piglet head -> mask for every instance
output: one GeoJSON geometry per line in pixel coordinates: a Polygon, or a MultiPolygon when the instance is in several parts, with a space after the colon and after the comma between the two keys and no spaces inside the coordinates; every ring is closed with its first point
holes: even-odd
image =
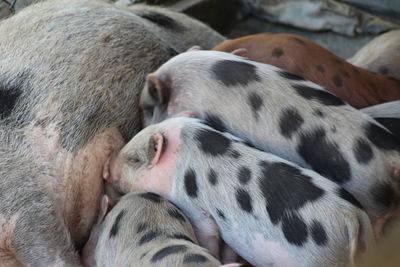
{"type": "Polygon", "coordinates": [[[139,189],[144,189],[140,180],[149,170],[156,166],[162,155],[165,149],[166,143],[166,139],[160,131],[158,131],[158,125],[153,125],[144,129],[140,132],[127,144],[126,144],[118,154],[112,155],[106,163],[103,170],[103,176],[106,181],[114,186],[120,192],[124,193],[139,189]]]}

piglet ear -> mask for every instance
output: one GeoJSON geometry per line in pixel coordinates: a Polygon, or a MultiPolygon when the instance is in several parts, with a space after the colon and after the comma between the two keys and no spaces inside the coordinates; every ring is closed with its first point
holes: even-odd
{"type": "Polygon", "coordinates": [[[191,51],[195,51],[202,50],[202,47],[201,47],[197,45],[190,47],[187,51],[187,52],[191,51]]]}
{"type": "Polygon", "coordinates": [[[166,141],[163,135],[159,133],[156,133],[151,136],[149,141],[148,156],[148,160],[150,163],[150,167],[152,167],[156,165],[160,159],[165,148],[166,142],[164,141],[166,141]]]}
{"type": "Polygon", "coordinates": [[[230,52],[235,55],[245,57],[248,51],[248,50],[244,48],[240,48],[236,49],[232,51],[230,52]]]}
{"type": "Polygon", "coordinates": [[[159,76],[155,74],[149,74],[147,77],[148,92],[151,98],[156,102],[163,105],[167,103],[168,103],[170,95],[170,82],[168,77],[164,76],[159,76]]]}

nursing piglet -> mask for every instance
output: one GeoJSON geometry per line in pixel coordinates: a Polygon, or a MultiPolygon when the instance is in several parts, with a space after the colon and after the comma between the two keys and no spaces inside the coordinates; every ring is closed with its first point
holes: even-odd
{"type": "Polygon", "coordinates": [[[310,168],[344,187],[360,201],[375,224],[376,235],[379,236],[381,227],[386,221],[399,208],[400,154],[400,141],[394,134],[383,127],[368,115],[350,106],[318,85],[271,65],[255,62],[227,53],[212,51],[191,51],[179,55],[171,59],[152,74],[148,75],[147,84],[141,96],[145,124],[154,123],[183,111],[192,112],[196,116],[209,122],[214,128],[228,132],[247,141],[259,149],[270,152],[306,168],[310,168]]]}
{"type": "Polygon", "coordinates": [[[362,252],[370,248],[372,232],[369,219],[357,200],[340,186],[310,170],[302,168],[276,156],[251,147],[232,135],[217,131],[194,118],[176,117],[148,127],[139,132],[105,167],[104,176],[121,191],[145,190],[161,195],[174,203],[186,214],[194,225],[201,245],[218,255],[219,251],[217,239],[219,233],[226,243],[247,261],[256,266],[343,266],[355,260],[362,252]]]}

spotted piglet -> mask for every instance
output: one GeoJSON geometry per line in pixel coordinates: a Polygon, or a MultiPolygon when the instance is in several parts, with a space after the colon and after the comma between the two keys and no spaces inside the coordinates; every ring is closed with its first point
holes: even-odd
{"type": "Polygon", "coordinates": [[[208,121],[214,128],[227,131],[245,140],[259,149],[270,152],[306,168],[312,169],[342,186],[357,198],[367,211],[374,223],[376,235],[380,235],[382,226],[390,216],[394,215],[399,206],[400,154],[400,142],[395,135],[383,127],[368,115],[350,106],[318,85],[271,65],[251,61],[228,53],[212,51],[191,51],[179,55],[171,59],[152,74],[148,75],[147,82],[141,97],[145,124],[155,123],[183,111],[193,112],[195,116],[208,121]]]}
{"type": "MultiPolygon", "coordinates": [[[[97,223],[93,228],[89,239],[83,251],[83,260],[86,266],[166,266],[170,267],[177,266],[199,266],[207,267],[220,266],[219,261],[204,249],[197,245],[197,241],[192,227],[188,220],[175,205],[155,194],[147,192],[132,192],[122,197],[106,216],[109,200],[107,196],[102,197],[101,210],[97,223]]],[[[237,264],[223,266],[238,266],[237,264]]]]}
{"type": "Polygon", "coordinates": [[[178,206],[189,218],[194,225],[200,244],[218,255],[217,235],[221,235],[225,242],[247,261],[256,266],[341,266],[354,261],[361,252],[370,248],[372,232],[369,219],[356,199],[340,186],[310,170],[302,168],[276,156],[251,147],[232,135],[214,130],[196,118],[176,117],[148,127],[139,132],[109,163],[104,172],[106,179],[115,185],[118,190],[127,192],[139,189],[156,193],[168,199],[178,206]]]}

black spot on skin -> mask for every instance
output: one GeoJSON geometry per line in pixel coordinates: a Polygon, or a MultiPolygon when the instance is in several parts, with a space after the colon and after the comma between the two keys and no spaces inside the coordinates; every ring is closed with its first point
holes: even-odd
{"type": "Polygon", "coordinates": [[[317,71],[318,71],[323,74],[325,73],[325,70],[323,66],[321,65],[317,65],[316,67],[317,71]]]}
{"type": "Polygon", "coordinates": [[[198,254],[186,254],[183,260],[184,265],[185,264],[193,263],[197,264],[201,264],[207,262],[208,260],[205,256],[198,254]]]}
{"type": "Polygon", "coordinates": [[[142,236],[138,242],[138,243],[140,246],[153,240],[159,235],[159,232],[157,231],[153,231],[149,232],[142,236]]]}
{"type": "Polygon", "coordinates": [[[319,109],[315,109],[317,110],[314,110],[313,114],[318,117],[324,118],[325,116],[325,114],[319,109]]]}
{"type": "Polygon", "coordinates": [[[248,103],[251,107],[253,114],[254,118],[257,120],[259,119],[259,115],[258,113],[261,108],[263,104],[263,100],[261,96],[258,94],[254,92],[253,92],[248,95],[248,103]]]}
{"type": "Polygon", "coordinates": [[[215,186],[218,182],[217,178],[217,174],[214,169],[211,168],[209,171],[208,175],[208,179],[210,183],[211,184],[215,186]]]}
{"type": "MultiPolygon", "coordinates": [[[[18,80],[18,84],[10,85],[4,84],[0,84],[0,119],[4,119],[10,116],[19,98],[23,91],[22,90],[23,80],[19,81],[18,80]]],[[[22,79],[23,79],[21,75],[17,80],[22,79]]]]}
{"type": "Polygon", "coordinates": [[[119,214],[117,216],[113,225],[112,226],[111,230],[110,231],[109,238],[112,238],[113,237],[118,233],[119,229],[119,225],[121,220],[125,213],[124,209],[123,211],[122,209],[119,214]]]}
{"type": "Polygon", "coordinates": [[[351,78],[350,74],[346,71],[342,69],[339,69],[340,74],[345,77],[347,78],[351,78]]]}
{"type": "Polygon", "coordinates": [[[297,215],[291,216],[286,216],[286,214],[283,218],[282,223],[282,230],[286,239],[288,242],[297,246],[302,246],[307,240],[308,235],[308,231],[307,226],[304,221],[300,219],[297,215]]]}
{"type": "Polygon", "coordinates": [[[174,246],[170,246],[163,248],[154,254],[152,258],[151,257],[151,262],[154,262],[152,263],[159,261],[168,256],[171,255],[179,253],[182,253],[187,251],[187,247],[184,245],[172,245],[174,246]]]}
{"type": "Polygon", "coordinates": [[[354,155],[357,161],[361,164],[368,164],[371,160],[373,157],[373,151],[369,143],[365,140],[361,138],[357,138],[359,139],[356,139],[353,148],[354,155]]]}
{"type": "Polygon", "coordinates": [[[343,85],[342,78],[338,75],[337,74],[333,76],[332,79],[332,80],[335,85],[335,86],[340,87],[343,85]]]}
{"type": "Polygon", "coordinates": [[[217,209],[217,213],[220,218],[224,220],[226,220],[226,218],[224,214],[221,210],[217,209]]]}
{"type": "Polygon", "coordinates": [[[371,189],[371,194],[375,202],[385,207],[389,207],[393,205],[395,203],[396,197],[395,191],[393,189],[390,184],[386,183],[378,183],[372,188],[371,189]]]}
{"type": "Polygon", "coordinates": [[[197,188],[196,174],[194,170],[192,169],[188,169],[185,174],[184,179],[184,184],[187,195],[193,198],[197,197],[198,187],[197,188]]]}
{"type": "Polygon", "coordinates": [[[207,129],[202,129],[197,132],[197,139],[199,143],[201,150],[207,154],[214,156],[217,156],[222,155],[226,153],[230,150],[231,144],[231,140],[226,137],[220,133],[218,132],[207,129]]]}
{"type": "Polygon", "coordinates": [[[315,243],[320,246],[326,245],[328,238],[325,230],[323,226],[319,222],[314,220],[311,225],[310,227],[311,235],[315,243]]]}
{"type": "Polygon", "coordinates": [[[226,128],[227,129],[225,125],[221,119],[221,118],[215,115],[210,113],[206,113],[204,121],[205,124],[217,130],[222,132],[226,132],[226,128]]]}
{"type": "Polygon", "coordinates": [[[383,128],[377,125],[372,123],[368,123],[368,124],[364,126],[365,132],[369,140],[376,146],[381,149],[386,150],[395,150],[400,151],[400,142],[398,138],[390,132],[383,128]]]}
{"type": "Polygon", "coordinates": [[[241,184],[246,185],[250,181],[251,177],[251,170],[249,168],[245,167],[241,167],[239,170],[238,174],[238,178],[241,184]]]}
{"type": "Polygon", "coordinates": [[[271,53],[271,56],[274,57],[278,58],[283,55],[284,55],[284,52],[282,48],[276,47],[278,48],[274,48],[271,53]]]}
{"type": "Polygon", "coordinates": [[[276,72],[282,77],[290,80],[293,80],[300,81],[305,79],[301,77],[286,71],[282,70],[276,72]]]}
{"type": "Polygon", "coordinates": [[[139,16],[152,22],[164,28],[168,28],[176,30],[181,30],[184,28],[178,22],[171,18],[163,14],[157,12],[151,11],[141,14],[139,14],[139,16]]]}
{"type": "Polygon", "coordinates": [[[277,224],[282,218],[288,214],[294,214],[303,206],[308,202],[313,202],[320,198],[324,195],[324,190],[318,187],[314,184],[309,176],[302,174],[298,168],[281,162],[276,162],[270,163],[263,160],[260,164],[262,175],[259,181],[259,187],[266,201],[266,209],[273,224],[277,224]]]}
{"type": "Polygon", "coordinates": [[[303,158],[315,171],[337,183],[343,183],[351,178],[351,170],[348,162],[343,155],[338,146],[335,142],[328,141],[326,138],[326,131],[322,128],[315,128],[317,129],[306,132],[300,133],[300,141],[297,148],[298,152],[303,158]]]}
{"type": "Polygon", "coordinates": [[[241,209],[247,212],[251,213],[252,211],[252,200],[248,192],[243,189],[238,189],[236,192],[236,198],[239,205],[241,209]]]}
{"type": "Polygon", "coordinates": [[[361,209],[363,209],[363,207],[359,201],[351,194],[346,190],[344,188],[340,187],[338,191],[338,196],[352,204],[357,207],[361,209]]]}
{"type": "Polygon", "coordinates": [[[307,44],[301,39],[296,37],[291,37],[288,39],[295,41],[300,44],[305,45],[307,44]]]}
{"type": "Polygon", "coordinates": [[[317,89],[308,86],[302,85],[293,85],[293,87],[297,92],[298,94],[306,99],[313,100],[317,100],[321,103],[325,105],[329,105],[336,106],[345,105],[344,101],[329,92],[317,89]]]}
{"type": "Polygon", "coordinates": [[[389,69],[385,66],[380,66],[378,69],[378,73],[385,75],[388,75],[389,69]]]}
{"type": "Polygon", "coordinates": [[[231,60],[220,60],[212,66],[211,70],[216,78],[226,86],[236,86],[238,85],[245,86],[252,82],[258,82],[261,80],[259,75],[257,73],[257,67],[249,63],[231,60]]]}
{"type": "Polygon", "coordinates": [[[230,156],[233,158],[237,159],[241,157],[241,155],[238,151],[234,150],[233,149],[230,153],[230,156]]]}
{"type": "Polygon", "coordinates": [[[189,242],[194,243],[194,241],[186,235],[179,233],[177,234],[175,234],[171,236],[170,237],[174,239],[179,239],[189,241],[189,242]]]}
{"type": "Polygon", "coordinates": [[[303,118],[301,116],[297,110],[298,109],[292,108],[287,108],[282,111],[282,112],[279,119],[279,123],[280,133],[285,137],[290,139],[294,133],[301,129],[300,128],[304,122],[303,118]]]}
{"type": "Polygon", "coordinates": [[[148,200],[152,201],[156,203],[160,203],[162,200],[162,199],[159,195],[149,192],[145,192],[147,193],[143,193],[139,194],[139,196],[147,200],[148,200]]]}
{"type": "Polygon", "coordinates": [[[179,211],[175,208],[169,208],[167,211],[169,215],[173,218],[177,219],[182,222],[186,222],[186,220],[184,216],[182,215],[180,211],[179,211]]]}
{"type": "Polygon", "coordinates": [[[137,228],[137,233],[141,233],[142,232],[148,228],[148,224],[144,222],[142,223],[140,223],[137,228]]]}
{"type": "Polygon", "coordinates": [[[398,118],[374,118],[374,119],[389,130],[394,134],[400,139],[400,119],[398,118]]]}

